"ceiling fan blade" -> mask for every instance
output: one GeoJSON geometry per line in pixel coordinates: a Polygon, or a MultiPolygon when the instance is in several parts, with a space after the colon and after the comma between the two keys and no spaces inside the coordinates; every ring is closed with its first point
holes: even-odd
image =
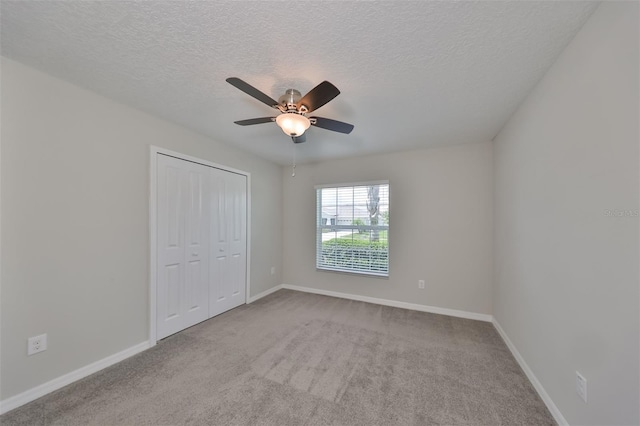
{"type": "Polygon", "coordinates": [[[233,122],[236,124],[243,126],[259,124],[267,123],[270,122],[275,121],[275,117],[261,117],[259,118],[255,118],[237,121],[233,122]]]}
{"type": "Polygon", "coordinates": [[[226,79],[226,81],[235,87],[258,100],[273,108],[277,108],[278,102],[269,96],[252,86],[240,79],[235,77],[231,77],[226,79]]]}
{"type": "Polygon", "coordinates": [[[302,143],[306,141],[306,133],[304,133],[298,137],[292,136],[292,141],[297,144],[298,143],[302,143]]]}
{"type": "Polygon", "coordinates": [[[303,106],[307,107],[307,112],[311,112],[321,107],[336,97],[340,92],[333,84],[327,81],[323,81],[306,94],[297,104],[298,110],[303,106]]]}
{"type": "Polygon", "coordinates": [[[311,122],[312,120],[312,125],[329,130],[346,134],[348,134],[354,129],[354,125],[347,123],[331,119],[319,117],[310,117],[311,122]]]}

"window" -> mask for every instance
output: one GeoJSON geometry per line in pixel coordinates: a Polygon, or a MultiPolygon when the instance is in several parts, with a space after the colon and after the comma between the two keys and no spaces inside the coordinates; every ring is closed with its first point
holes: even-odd
{"type": "Polygon", "coordinates": [[[388,276],[389,266],[389,181],[327,186],[316,186],[316,265],[317,269],[381,276],[388,276]]]}

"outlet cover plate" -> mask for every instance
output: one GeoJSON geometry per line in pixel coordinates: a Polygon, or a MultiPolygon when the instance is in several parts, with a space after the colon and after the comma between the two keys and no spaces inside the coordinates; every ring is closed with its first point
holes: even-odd
{"type": "Polygon", "coordinates": [[[582,400],[586,403],[587,401],[587,379],[583,376],[577,371],[576,372],[576,391],[582,400]]]}
{"type": "Polygon", "coordinates": [[[43,351],[47,349],[47,334],[43,334],[41,335],[32,337],[28,339],[28,355],[32,355],[43,351]]]}

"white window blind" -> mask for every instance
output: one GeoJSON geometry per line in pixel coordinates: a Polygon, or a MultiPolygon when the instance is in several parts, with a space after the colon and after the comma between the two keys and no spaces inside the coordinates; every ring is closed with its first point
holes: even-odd
{"type": "Polygon", "coordinates": [[[382,276],[389,276],[389,181],[360,183],[331,186],[316,186],[317,205],[316,212],[316,265],[317,269],[382,276]]]}

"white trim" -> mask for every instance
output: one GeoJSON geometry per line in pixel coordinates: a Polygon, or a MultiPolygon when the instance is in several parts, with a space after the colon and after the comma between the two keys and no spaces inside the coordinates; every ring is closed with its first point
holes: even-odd
{"type": "Polygon", "coordinates": [[[314,189],[333,188],[349,187],[358,186],[382,185],[389,184],[389,180],[377,180],[375,181],[369,181],[349,183],[327,184],[322,184],[314,185],[314,189]]]}
{"type": "Polygon", "coordinates": [[[161,154],[192,162],[223,170],[234,173],[247,176],[251,174],[245,171],[233,168],[206,160],[173,151],[152,145],[150,146],[151,150],[157,154],[161,154]]]}
{"type": "Polygon", "coordinates": [[[139,353],[151,347],[150,342],[146,341],[97,361],[45,383],[2,401],[0,401],[0,414],[3,414],[18,407],[35,400],[43,396],[90,375],[139,353]]]}
{"type": "Polygon", "coordinates": [[[246,247],[246,274],[245,303],[250,303],[250,283],[251,277],[250,273],[251,257],[251,173],[233,168],[152,145],[150,145],[150,161],[149,174],[150,178],[149,213],[149,228],[150,236],[149,241],[150,245],[149,249],[150,257],[149,268],[150,266],[149,277],[149,297],[150,305],[149,313],[150,317],[149,340],[151,346],[155,345],[157,341],[156,306],[157,305],[156,286],[157,251],[156,242],[157,211],[156,207],[157,201],[157,155],[161,154],[241,175],[246,177],[247,186],[246,247]]]}
{"type": "Polygon", "coordinates": [[[504,341],[518,363],[528,378],[556,421],[560,426],[569,425],[569,424],[544,388],[526,362],[495,318],[494,317],[492,323],[504,341]]]}
{"type": "Polygon", "coordinates": [[[150,163],[149,172],[150,176],[149,199],[149,245],[150,260],[149,265],[150,269],[149,274],[150,283],[149,292],[149,341],[152,345],[156,345],[157,327],[156,321],[157,317],[156,307],[157,301],[156,285],[157,261],[157,181],[157,160],[158,148],[151,146],[150,153],[150,163]]]}
{"type": "MultiPolygon", "coordinates": [[[[1,296],[2,290],[1,292],[2,286],[1,279],[2,275],[1,271],[0,271],[0,303],[2,299],[1,296]]],[[[0,252],[1,254],[1,240],[2,242],[1,233],[1,226],[2,220],[0,220],[0,252]]],[[[2,403],[0,400],[0,414],[2,414],[2,403]]],[[[2,371],[0,371],[0,383],[2,383],[2,371]]],[[[2,346],[0,342],[0,353],[2,353],[2,346]]],[[[2,91],[1,83],[0,86],[0,95],[2,91]]],[[[0,205],[0,216],[1,216],[2,209],[0,205]]],[[[1,321],[0,323],[0,330],[4,329],[1,326],[1,321]]],[[[1,204],[2,197],[0,195],[0,204],[1,204]]],[[[3,262],[0,262],[0,270],[1,268],[1,266],[3,262]]],[[[4,258],[0,255],[0,259],[4,259],[4,258]]],[[[1,147],[1,143],[0,146],[0,152],[2,151],[1,147]]],[[[2,187],[0,184],[0,188],[2,187]]],[[[6,149],[6,144],[5,147],[6,149]]],[[[1,165],[1,160],[0,163],[1,165]]],[[[1,172],[0,175],[1,177],[1,172]]],[[[0,341],[2,340],[1,338],[0,341]]]]}
{"type": "Polygon", "coordinates": [[[245,176],[246,176],[246,223],[246,274],[245,303],[251,303],[250,297],[251,283],[251,267],[250,269],[251,261],[251,212],[251,176],[248,172],[245,176]]]}
{"type": "Polygon", "coordinates": [[[260,293],[252,297],[250,297],[248,302],[246,303],[252,303],[275,292],[283,288],[283,284],[281,284],[260,293]]]}
{"type": "Polygon", "coordinates": [[[316,272],[327,272],[344,274],[349,275],[365,276],[366,277],[385,279],[389,279],[389,273],[379,274],[369,271],[365,271],[345,269],[336,268],[322,267],[316,266],[316,272]]]}
{"type": "Polygon", "coordinates": [[[492,315],[464,311],[446,308],[411,303],[391,300],[371,297],[344,293],[286,284],[282,284],[281,288],[323,295],[353,300],[394,307],[418,311],[438,314],[461,318],[483,321],[488,322],[492,322],[492,315]]]}

